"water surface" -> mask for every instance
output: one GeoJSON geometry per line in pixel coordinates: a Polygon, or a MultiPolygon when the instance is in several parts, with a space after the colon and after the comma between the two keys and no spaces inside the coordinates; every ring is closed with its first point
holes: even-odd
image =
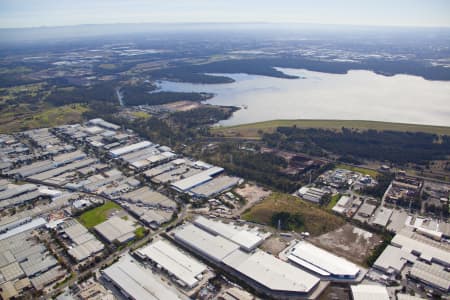
{"type": "Polygon", "coordinates": [[[429,81],[417,76],[399,75],[389,77],[362,70],[351,71],[347,74],[333,74],[294,69],[279,69],[286,73],[299,76],[299,79],[284,79],[243,74],[220,74],[234,78],[236,82],[225,84],[196,84],[161,81],[160,86],[163,91],[196,92],[212,92],[216,96],[206,102],[211,104],[240,106],[247,108],[236,111],[230,119],[220,122],[221,125],[232,125],[277,119],[323,119],[366,120],[424,124],[450,126],[450,82],[438,81],[429,81]]]}

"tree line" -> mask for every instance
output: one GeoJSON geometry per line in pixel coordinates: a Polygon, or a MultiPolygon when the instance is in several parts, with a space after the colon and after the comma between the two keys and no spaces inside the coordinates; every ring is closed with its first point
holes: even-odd
{"type": "Polygon", "coordinates": [[[263,138],[270,145],[275,145],[293,151],[300,151],[299,147],[307,148],[312,147],[316,152],[320,152],[319,148],[339,155],[346,156],[350,155],[355,157],[383,161],[389,161],[401,164],[411,163],[424,164],[431,160],[444,159],[450,154],[450,136],[439,136],[433,134],[416,132],[380,131],[375,130],[357,131],[345,128],[338,132],[324,129],[303,129],[295,127],[278,127],[275,133],[265,134],[263,138]]]}
{"type": "Polygon", "coordinates": [[[193,127],[213,124],[218,122],[222,120],[228,119],[237,108],[233,107],[203,106],[192,110],[176,112],[171,115],[171,120],[181,127],[193,127]]]}
{"type": "Polygon", "coordinates": [[[179,101],[193,101],[197,102],[202,101],[208,99],[212,97],[212,95],[208,93],[184,92],[176,92],[162,91],[154,92],[153,89],[150,89],[143,86],[126,86],[121,88],[121,91],[123,95],[124,103],[129,106],[144,105],[160,105],[174,102],[179,101]]]}

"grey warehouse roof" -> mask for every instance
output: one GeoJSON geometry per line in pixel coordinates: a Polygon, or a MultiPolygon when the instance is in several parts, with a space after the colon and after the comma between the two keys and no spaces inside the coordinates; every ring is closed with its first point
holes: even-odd
{"type": "Polygon", "coordinates": [[[190,223],[177,230],[175,234],[175,238],[187,244],[201,252],[205,255],[217,261],[221,261],[223,259],[232,252],[238,249],[240,246],[218,235],[215,236],[209,233],[190,223]]]}
{"type": "Polygon", "coordinates": [[[142,255],[147,257],[161,266],[186,284],[187,286],[191,287],[198,283],[197,276],[206,270],[206,266],[195,259],[187,255],[168,242],[161,240],[157,241],[137,251],[142,255]]]}
{"type": "Polygon", "coordinates": [[[420,257],[428,261],[434,260],[450,265],[450,252],[442,248],[435,246],[430,242],[430,243],[412,238],[414,233],[407,229],[403,229],[403,230],[396,234],[392,240],[391,243],[400,247],[406,251],[410,252],[414,251],[420,253],[420,257]]]}
{"type": "Polygon", "coordinates": [[[98,232],[106,239],[110,242],[117,240],[120,242],[124,242],[134,237],[135,228],[132,221],[125,220],[117,216],[114,216],[108,220],[94,227],[97,232],[98,232]]]}
{"type": "Polygon", "coordinates": [[[377,259],[374,264],[374,266],[386,271],[391,269],[399,273],[403,268],[407,261],[416,261],[415,257],[411,254],[399,248],[389,245],[388,245],[381,255],[377,259]]]}
{"type": "Polygon", "coordinates": [[[136,300],[154,300],[181,299],[173,290],[166,286],[154,276],[151,270],[140,267],[129,255],[125,255],[118,262],[102,271],[106,276],[120,286],[122,290],[136,300]]]}
{"type": "Polygon", "coordinates": [[[394,210],[383,207],[381,207],[377,212],[376,210],[375,218],[372,223],[378,225],[382,227],[385,227],[388,223],[391,216],[394,210]]]}
{"type": "Polygon", "coordinates": [[[450,290],[450,272],[446,271],[443,267],[436,264],[431,264],[431,265],[417,261],[413,266],[410,272],[410,276],[417,278],[430,284],[438,287],[443,290],[448,291],[450,290]]]}

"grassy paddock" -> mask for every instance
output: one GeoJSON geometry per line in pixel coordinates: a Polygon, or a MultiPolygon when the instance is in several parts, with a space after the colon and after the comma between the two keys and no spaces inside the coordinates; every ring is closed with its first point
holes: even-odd
{"type": "Polygon", "coordinates": [[[99,66],[101,69],[110,70],[116,69],[118,67],[114,64],[108,63],[104,64],[100,64],[99,66]]]}
{"type": "Polygon", "coordinates": [[[329,203],[328,202],[327,208],[331,210],[337,203],[339,199],[340,199],[342,195],[339,193],[335,194],[331,197],[331,199],[329,203]]]}
{"type": "Polygon", "coordinates": [[[151,117],[151,115],[145,112],[141,111],[134,111],[136,112],[131,112],[133,113],[131,114],[137,118],[143,119],[147,119],[151,117]]]}
{"type": "Polygon", "coordinates": [[[272,215],[281,212],[287,212],[291,214],[296,214],[300,215],[304,223],[303,229],[315,236],[334,230],[346,223],[344,220],[320,208],[316,205],[310,203],[291,195],[280,193],[272,193],[269,197],[254,206],[248,211],[242,215],[242,218],[246,220],[261,224],[271,225],[272,215]]]}
{"type": "Polygon", "coordinates": [[[336,169],[344,169],[349,170],[354,172],[358,172],[364,175],[369,175],[373,178],[376,178],[380,173],[374,170],[370,169],[366,169],[366,168],[350,166],[345,164],[338,164],[337,166],[336,164],[336,169]]]}
{"type": "Polygon", "coordinates": [[[217,135],[227,137],[260,138],[262,132],[272,133],[278,127],[289,126],[296,126],[300,128],[315,128],[335,130],[340,131],[342,127],[362,131],[371,129],[383,131],[384,130],[388,130],[404,132],[422,132],[443,135],[450,135],[450,127],[412,124],[411,124],[371,121],[355,120],[274,120],[268,121],[239,125],[226,127],[218,127],[212,128],[212,132],[217,135]]]}
{"type": "Polygon", "coordinates": [[[52,127],[70,123],[78,123],[82,121],[82,114],[88,110],[88,107],[82,104],[72,104],[59,107],[53,107],[39,106],[36,112],[26,105],[22,105],[14,109],[14,111],[6,111],[0,113],[0,133],[10,133],[29,129],[45,127],[52,127]]]}
{"type": "Polygon", "coordinates": [[[107,201],[102,205],[86,212],[79,216],[79,220],[85,227],[90,228],[91,228],[107,220],[110,211],[115,209],[120,210],[121,208],[119,205],[113,202],[109,201],[107,201]]]}
{"type": "Polygon", "coordinates": [[[59,107],[47,109],[33,116],[32,120],[29,122],[28,126],[33,127],[52,127],[60,125],[65,123],[76,122],[80,122],[82,119],[82,114],[88,110],[86,106],[79,104],[72,104],[59,107]]]}

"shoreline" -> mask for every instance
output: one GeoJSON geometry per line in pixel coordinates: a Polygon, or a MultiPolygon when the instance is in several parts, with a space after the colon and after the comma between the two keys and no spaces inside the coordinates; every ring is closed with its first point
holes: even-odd
{"type": "Polygon", "coordinates": [[[223,134],[226,136],[235,136],[239,135],[243,137],[258,137],[260,131],[267,132],[272,132],[276,127],[296,126],[304,128],[315,128],[335,130],[339,130],[343,127],[351,129],[360,130],[398,131],[405,132],[421,132],[442,135],[446,135],[450,136],[450,127],[446,126],[440,126],[419,124],[403,123],[377,121],[363,120],[313,119],[278,119],[230,126],[216,126],[212,127],[212,132],[216,134],[223,134]]]}

